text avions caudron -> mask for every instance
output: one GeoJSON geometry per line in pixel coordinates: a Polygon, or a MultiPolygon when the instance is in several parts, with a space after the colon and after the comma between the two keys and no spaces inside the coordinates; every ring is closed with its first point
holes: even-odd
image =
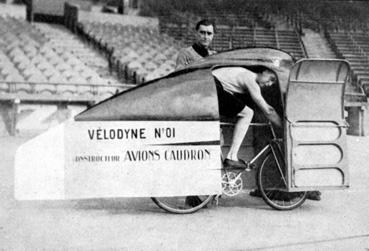
{"type": "Polygon", "coordinates": [[[194,161],[209,160],[211,157],[211,150],[202,148],[200,149],[178,149],[154,150],[126,150],[122,156],[117,155],[113,156],[89,155],[78,155],[74,157],[74,162],[118,162],[122,161],[127,162],[134,162],[157,161],[163,160],[166,161],[187,161],[189,160],[194,161]]]}

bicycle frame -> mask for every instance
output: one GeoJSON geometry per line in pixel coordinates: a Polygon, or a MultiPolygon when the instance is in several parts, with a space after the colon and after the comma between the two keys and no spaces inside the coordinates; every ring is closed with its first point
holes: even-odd
{"type": "MultiPolygon", "coordinates": [[[[267,123],[250,123],[250,126],[264,126],[264,127],[268,126],[270,129],[273,137],[269,144],[267,145],[261,150],[249,161],[249,165],[252,166],[266,153],[269,151],[271,151],[273,155],[278,168],[279,173],[280,173],[283,178],[283,181],[287,188],[288,186],[287,181],[285,175],[283,171],[285,168],[285,163],[284,158],[278,145],[277,142],[282,140],[276,137],[276,134],[271,123],[271,122],[267,123]]],[[[237,174],[236,178],[240,178],[240,177],[244,171],[241,172],[237,174]]],[[[234,124],[228,123],[222,123],[222,125],[232,125],[234,124]]]]}

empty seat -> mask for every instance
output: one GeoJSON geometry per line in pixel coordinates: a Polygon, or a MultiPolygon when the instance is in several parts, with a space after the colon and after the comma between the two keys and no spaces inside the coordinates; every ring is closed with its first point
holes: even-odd
{"type": "Polygon", "coordinates": [[[57,63],[59,64],[55,65],[55,69],[59,71],[60,72],[70,71],[71,70],[71,66],[70,66],[67,64],[63,62],[60,62],[62,63],[57,63]]]}
{"type": "Polygon", "coordinates": [[[59,73],[57,73],[59,72],[55,73],[48,78],[48,82],[53,83],[68,83],[68,82],[67,78],[63,76],[59,73]]]}
{"type": "Polygon", "coordinates": [[[25,80],[21,75],[17,73],[15,73],[7,75],[4,79],[4,81],[9,82],[24,82],[25,80]]]}

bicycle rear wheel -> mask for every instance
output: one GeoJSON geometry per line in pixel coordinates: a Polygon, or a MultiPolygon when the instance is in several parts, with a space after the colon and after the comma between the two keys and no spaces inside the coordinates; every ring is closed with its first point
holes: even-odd
{"type": "Polygon", "coordinates": [[[193,213],[197,211],[205,206],[213,199],[215,195],[206,195],[202,196],[193,196],[171,197],[153,197],[151,198],[156,205],[170,213],[182,214],[186,214],[193,213]]]}
{"type": "Polygon", "coordinates": [[[283,166],[278,166],[275,158],[271,150],[266,156],[258,170],[257,177],[257,184],[262,196],[263,200],[270,206],[275,209],[280,210],[291,210],[296,208],[302,205],[306,199],[307,193],[306,191],[300,192],[286,192],[287,186],[287,182],[284,175],[285,169],[283,166]]]}

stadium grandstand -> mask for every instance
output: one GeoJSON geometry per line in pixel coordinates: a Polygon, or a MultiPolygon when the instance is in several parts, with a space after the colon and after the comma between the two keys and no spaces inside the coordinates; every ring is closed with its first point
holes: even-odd
{"type": "Polygon", "coordinates": [[[1,108],[0,129],[2,134],[14,134],[29,130],[44,130],[71,117],[88,106],[129,88],[166,75],[174,70],[176,57],[179,49],[192,43],[194,38],[194,24],[202,18],[214,19],[217,25],[216,33],[212,46],[218,52],[235,48],[254,47],[271,47],[280,49],[289,53],[297,60],[304,58],[341,58],[349,61],[352,69],[352,82],[346,88],[345,103],[350,134],[363,135],[368,132],[367,100],[369,93],[369,37],[367,33],[369,29],[369,4],[364,1],[240,0],[123,0],[119,1],[77,0],[42,0],[10,1],[0,1],[0,103],[1,108]]]}

